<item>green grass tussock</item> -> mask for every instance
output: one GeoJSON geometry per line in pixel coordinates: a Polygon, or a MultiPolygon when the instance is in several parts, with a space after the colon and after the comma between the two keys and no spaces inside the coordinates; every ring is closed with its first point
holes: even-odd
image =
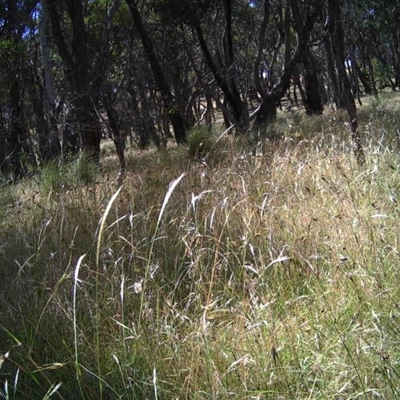
{"type": "Polygon", "coordinates": [[[242,138],[207,136],[210,146],[205,151],[203,131],[194,132],[189,140],[189,153],[185,147],[127,155],[127,172],[123,188],[117,188],[107,172],[100,173],[78,160],[65,167],[49,164],[38,178],[13,188],[1,187],[0,278],[0,398],[197,399],[311,399],[396,398],[400,396],[400,331],[399,240],[400,158],[398,154],[397,105],[383,101],[366,106],[360,110],[360,124],[364,135],[367,165],[360,168],[352,157],[346,118],[340,113],[328,112],[315,119],[298,114],[291,118],[280,116],[274,129],[282,134],[280,141],[249,144],[242,138]],[[88,172],[78,175],[75,168],[88,172]]]}

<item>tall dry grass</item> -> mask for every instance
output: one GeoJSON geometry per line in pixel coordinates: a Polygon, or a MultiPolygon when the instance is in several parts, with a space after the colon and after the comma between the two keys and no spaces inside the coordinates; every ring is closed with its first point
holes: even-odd
{"type": "Polygon", "coordinates": [[[204,399],[208,398],[295,399],[398,398],[400,388],[399,319],[400,315],[398,205],[400,189],[398,143],[398,110],[395,104],[382,102],[367,106],[359,112],[369,162],[361,169],[352,158],[345,115],[328,111],[323,117],[310,118],[299,115],[280,117],[273,131],[261,133],[261,137],[280,136],[280,140],[259,142],[245,138],[222,137],[217,150],[201,160],[189,158],[187,148],[172,148],[162,154],[152,151],[131,157],[124,187],[118,189],[112,179],[111,160],[105,160],[104,171],[93,179],[55,188],[38,179],[1,192],[0,204],[5,204],[0,235],[0,310],[1,394],[2,398],[204,399]]]}

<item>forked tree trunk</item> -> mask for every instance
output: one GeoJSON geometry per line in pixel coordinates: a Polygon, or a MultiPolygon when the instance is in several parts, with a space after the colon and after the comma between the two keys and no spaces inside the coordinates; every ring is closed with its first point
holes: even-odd
{"type": "Polygon", "coordinates": [[[137,4],[135,0],[126,0],[126,2],[129,7],[135,25],[141,39],[146,56],[150,64],[153,75],[159,90],[160,90],[163,100],[164,105],[166,109],[174,131],[177,144],[187,142],[186,131],[184,121],[179,111],[179,108],[175,101],[165,75],[158,60],[153,44],[147,31],[143,23],[142,17],[139,11],[137,4]]]}
{"type": "MultiPolygon", "coordinates": [[[[309,35],[321,10],[322,4],[322,0],[315,0],[313,6],[308,9],[308,13],[303,20],[301,17],[298,0],[287,0],[285,17],[289,19],[289,9],[291,10],[295,28],[297,35],[297,46],[292,56],[288,58],[288,52],[286,53],[284,71],[278,83],[268,92],[263,88],[260,78],[260,64],[265,46],[266,36],[265,38],[270,11],[269,7],[270,3],[269,0],[264,0],[264,15],[260,31],[258,51],[254,65],[254,70],[255,84],[262,99],[262,103],[256,115],[255,126],[264,126],[276,118],[277,108],[277,104],[285,94],[291,83],[291,79],[296,67],[302,56],[307,44],[309,35]]],[[[287,47],[290,41],[286,41],[287,47]]]]}
{"type": "MultiPolygon", "coordinates": [[[[238,91],[231,88],[229,82],[223,74],[221,74],[220,69],[215,62],[206,42],[203,31],[201,27],[200,22],[196,21],[195,29],[201,50],[202,50],[206,63],[208,67],[214,75],[216,82],[218,86],[224,94],[224,101],[229,108],[232,119],[236,126],[238,132],[244,132],[248,130],[250,123],[249,116],[246,104],[242,100],[238,91]]],[[[224,117],[226,123],[229,118],[228,116],[224,117]]]]}

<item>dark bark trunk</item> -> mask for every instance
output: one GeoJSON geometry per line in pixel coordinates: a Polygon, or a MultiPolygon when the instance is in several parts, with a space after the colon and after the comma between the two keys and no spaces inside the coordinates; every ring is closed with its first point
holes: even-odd
{"type": "Polygon", "coordinates": [[[38,26],[44,79],[43,85],[40,83],[41,98],[39,114],[40,113],[39,117],[42,121],[42,126],[40,138],[41,149],[40,150],[42,161],[46,162],[47,160],[54,159],[61,156],[61,146],[58,134],[56,115],[56,97],[54,88],[53,75],[47,41],[48,9],[47,0],[42,0],[41,5],[42,16],[38,26]]]}
{"type": "Polygon", "coordinates": [[[338,77],[336,72],[335,65],[335,61],[333,53],[331,38],[325,34],[323,39],[324,45],[327,58],[327,68],[330,82],[333,95],[333,99],[338,109],[342,109],[347,108],[341,95],[341,90],[338,77]]]}
{"type": "Polygon", "coordinates": [[[265,127],[271,122],[275,120],[277,115],[277,109],[278,99],[272,94],[264,98],[260,106],[254,125],[257,127],[265,127]]]}
{"type": "Polygon", "coordinates": [[[74,67],[76,98],[76,111],[78,118],[83,149],[94,162],[99,162],[100,152],[101,130],[100,125],[95,108],[97,103],[96,99],[91,96],[90,89],[89,66],[87,54],[87,35],[84,18],[82,0],[66,0],[69,15],[71,19],[73,30],[72,48],[75,60],[74,67]]]}
{"type": "MultiPolygon", "coordinates": [[[[228,112],[227,111],[228,102],[226,96],[224,96],[221,106],[225,128],[228,129],[231,125],[230,117],[228,112]]],[[[218,98],[217,104],[219,103],[219,99],[218,98]]]]}
{"type": "Polygon", "coordinates": [[[350,77],[351,87],[354,97],[356,97],[360,106],[362,106],[362,103],[360,95],[360,90],[359,83],[355,66],[353,62],[354,57],[354,53],[352,53],[352,57],[351,60],[347,60],[346,63],[346,68],[348,69],[350,77]]]}
{"type": "Polygon", "coordinates": [[[93,161],[99,162],[100,152],[101,130],[96,111],[96,107],[98,92],[93,97],[90,88],[89,65],[87,55],[87,35],[83,11],[83,5],[81,0],[65,0],[68,12],[72,25],[72,54],[70,53],[66,44],[60,21],[60,17],[57,10],[59,3],[54,0],[48,0],[48,10],[53,30],[54,38],[57,47],[61,57],[65,65],[65,74],[74,94],[74,105],[83,149],[93,161]]]}
{"type": "Polygon", "coordinates": [[[329,19],[327,27],[331,38],[333,53],[340,82],[341,82],[343,91],[343,97],[345,101],[346,107],[350,120],[350,125],[354,150],[354,154],[358,163],[363,164],[365,160],[360,134],[358,128],[358,122],[356,105],[353,96],[352,97],[350,82],[345,68],[344,37],[344,32],[342,26],[340,6],[341,8],[342,1],[334,0],[328,0],[328,13],[329,19]]]}
{"type": "Polygon", "coordinates": [[[228,83],[233,95],[237,101],[240,107],[241,112],[240,121],[239,125],[242,130],[246,131],[249,127],[249,123],[247,107],[245,102],[241,98],[240,92],[237,84],[236,75],[236,71],[234,50],[233,43],[232,20],[232,7],[231,0],[224,0],[225,18],[225,30],[223,39],[224,45],[225,60],[226,68],[228,76],[228,83]]]}
{"type": "Polygon", "coordinates": [[[365,94],[369,95],[372,94],[372,89],[367,76],[366,75],[364,71],[362,71],[356,60],[353,59],[352,61],[354,64],[354,65],[358,78],[363,86],[365,94]]]}
{"type": "Polygon", "coordinates": [[[305,106],[307,115],[319,115],[323,113],[323,106],[319,90],[319,82],[317,72],[315,66],[315,61],[313,58],[309,48],[306,47],[303,54],[303,63],[305,68],[305,72],[304,77],[305,81],[306,101],[305,106]]]}
{"type": "Polygon", "coordinates": [[[139,34],[148,60],[150,64],[154,78],[162,96],[164,105],[167,111],[174,131],[175,137],[177,143],[186,143],[187,141],[185,125],[182,116],[180,115],[179,108],[175,101],[165,75],[162,70],[157,58],[154,47],[145,27],[140,13],[135,0],[126,0],[132,15],[134,23],[139,34]]]}
{"type": "Polygon", "coordinates": [[[178,69],[172,76],[175,98],[179,111],[182,116],[184,120],[185,128],[188,131],[194,126],[196,119],[193,112],[193,102],[190,100],[194,98],[191,95],[191,90],[188,79],[186,77],[184,80],[180,79],[180,74],[178,69]]]}
{"type": "Polygon", "coordinates": [[[368,51],[367,62],[369,74],[370,85],[371,85],[374,96],[376,99],[378,96],[378,91],[376,87],[375,76],[374,67],[373,67],[371,58],[369,54],[371,53],[369,52],[368,51]]]}
{"type": "MultiPolygon", "coordinates": [[[[255,83],[262,99],[262,104],[256,115],[255,125],[261,127],[267,124],[276,117],[277,104],[285,94],[290,86],[293,73],[307,45],[309,34],[320,12],[323,2],[319,0],[315,2],[314,9],[310,10],[304,21],[302,20],[297,0],[288,0],[286,10],[291,9],[295,28],[297,35],[297,46],[290,60],[287,51],[285,62],[285,66],[284,71],[279,82],[267,93],[265,89],[260,85],[259,74],[259,64],[261,59],[261,55],[264,48],[266,28],[269,16],[269,1],[265,0],[264,17],[260,31],[259,46],[254,68],[255,79],[255,83]]],[[[287,18],[289,18],[288,12],[286,12],[287,18]]],[[[286,41],[286,47],[290,44],[286,41]]]]}
{"type": "Polygon", "coordinates": [[[126,168],[125,153],[125,149],[126,133],[121,128],[121,122],[113,105],[114,102],[112,98],[111,92],[109,89],[108,93],[103,93],[103,102],[106,109],[108,121],[110,129],[110,135],[115,145],[116,149],[117,156],[119,161],[119,170],[117,178],[118,185],[122,185],[125,172],[126,168]]]}
{"type": "Polygon", "coordinates": [[[213,104],[212,97],[210,91],[208,87],[205,88],[206,109],[204,112],[204,118],[207,129],[210,130],[212,129],[213,113],[213,104]]]}
{"type": "Polygon", "coordinates": [[[249,127],[250,122],[249,120],[249,116],[246,104],[242,101],[239,94],[230,88],[228,82],[215,63],[206,43],[200,23],[196,23],[195,29],[198,39],[201,48],[207,64],[214,76],[217,84],[224,94],[224,98],[229,106],[229,110],[232,115],[233,122],[237,125],[239,132],[246,131],[249,127]]]}

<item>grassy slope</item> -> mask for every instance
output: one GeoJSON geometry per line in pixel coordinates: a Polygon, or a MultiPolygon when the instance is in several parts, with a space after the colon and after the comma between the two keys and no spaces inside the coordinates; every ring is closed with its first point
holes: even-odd
{"type": "Polygon", "coordinates": [[[115,199],[109,202],[118,189],[110,178],[115,159],[104,155],[105,172],[90,184],[91,171],[84,170],[86,186],[78,181],[83,165],[72,164],[61,173],[52,165],[38,179],[0,191],[0,325],[0,354],[7,354],[0,373],[3,397],[40,399],[54,391],[52,398],[200,399],[215,398],[288,399],[395,398],[400,396],[400,363],[399,217],[397,199],[400,194],[398,129],[400,122],[395,95],[386,94],[387,101],[373,102],[359,111],[369,161],[360,169],[352,159],[345,115],[329,112],[324,117],[306,118],[298,115],[278,120],[276,131],[285,135],[279,143],[263,145],[263,154],[252,155],[248,146],[228,139],[212,153],[209,166],[189,161],[185,148],[173,148],[164,153],[148,152],[130,157],[127,180],[115,199]]]}

